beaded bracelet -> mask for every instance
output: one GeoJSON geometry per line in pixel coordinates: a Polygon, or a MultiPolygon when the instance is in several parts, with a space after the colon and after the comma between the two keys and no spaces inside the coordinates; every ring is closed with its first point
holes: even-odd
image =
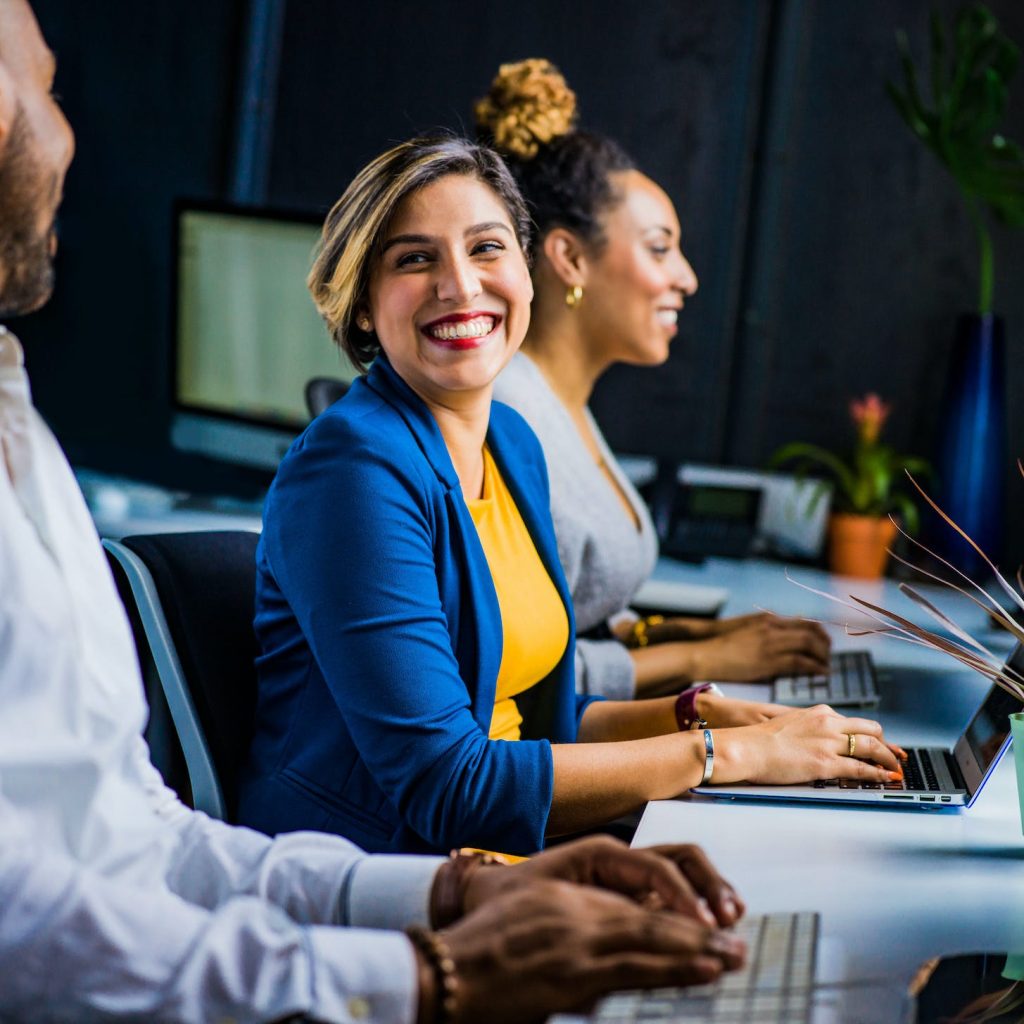
{"type": "Polygon", "coordinates": [[[412,943],[422,954],[433,971],[436,981],[436,999],[432,1024],[452,1024],[456,1018],[459,984],[455,962],[445,941],[437,932],[427,930],[418,926],[413,926],[406,929],[406,933],[412,943]]]}

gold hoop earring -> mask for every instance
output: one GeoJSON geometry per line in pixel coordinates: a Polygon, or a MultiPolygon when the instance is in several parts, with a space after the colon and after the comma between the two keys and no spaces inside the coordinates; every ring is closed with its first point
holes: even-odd
{"type": "Polygon", "coordinates": [[[365,316],[358,319],[357,324],[360,329],[364,332],[369,332],[371,328],[371,323],[368,317],[365,316]]]}
{"type": "Polygon", "coordinates": [[[583,288],[579,285],[575,285],[566,290],[565,301],[567,306],[571,309],[576,309],[581,303],[583,299],[583,288]]]}

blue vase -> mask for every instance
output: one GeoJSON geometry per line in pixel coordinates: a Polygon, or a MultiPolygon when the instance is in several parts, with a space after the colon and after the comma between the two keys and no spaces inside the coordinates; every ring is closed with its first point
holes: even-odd
{"type": "MultiPolygon", "coordinates": [[[[938,505],[994,560],[998,560],[1003,539],[1004,488],[1008,467],[1006,449],[1005,364],[1004,322],[990,313],[962,315],[958,318],[945,399],[941,408],[939,459],[936,467],[938,478],[938,505]]],[[[947,525],[940,523],[932,532],[934,546],[938,553],[973,578],[984,570],[982,558],[947,525]]]]}

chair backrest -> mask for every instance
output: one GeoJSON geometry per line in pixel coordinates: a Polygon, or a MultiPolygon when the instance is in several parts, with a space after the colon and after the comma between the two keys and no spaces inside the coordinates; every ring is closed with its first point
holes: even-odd
{"type": "Polygon", "coordinates": [[[238,774],[251,742],[256,702],[256,642],[253,626],[257,533],[242,531],[219,531],[129,536],[117,542],[103,542],[125,569],[185,758],[196,807],[216,817],[230,819],[236,806],[238,774]]]}
{"type": "Polygon", "coordinates": [[[311,418],[314,418],[343,396],[348,391],[349,385],[340,379],[328,377],[314,377],[306,383],[304,392],[307,408],[311,418]]]}

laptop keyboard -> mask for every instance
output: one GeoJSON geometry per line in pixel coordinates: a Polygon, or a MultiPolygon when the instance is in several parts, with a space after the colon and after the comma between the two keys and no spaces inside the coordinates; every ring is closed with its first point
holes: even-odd
{"type": "Polygon", "coordinates": [[[934,766],[928,752],[912,748],[907,750],[908,758],[903,764],[904,777],[901,781],[881,783],[847,779],[832,779],[815,781],[812,785],[817,789],[829,788],[867,790],[916,791],[937,792],[941,790],[934,766]]]}
{"type": "Polygon", "coordinates": [[[717,981],[709,985],[615,994],[600,1002],[591,1020],[602,1024],[644,1024],[648,1022],[671,1022],[729,1024],[802,1024],[811,1020],[819,919],[815,912],[750,916],[739,923],[734,931],[746,940],[748,947],[747,962],[742,969],[722,975],[717,981]]]}
{"type": "Polygon", "coordinates": [[[810,675],[780,676],[773,682],[773,701],[796,706],[808,706],[820,703],[826,703],[838,706],[865,705],[876,703],[879,697],[873,660],[867,651],[845,651],[832,655],[830,675],[810,675]]]}

